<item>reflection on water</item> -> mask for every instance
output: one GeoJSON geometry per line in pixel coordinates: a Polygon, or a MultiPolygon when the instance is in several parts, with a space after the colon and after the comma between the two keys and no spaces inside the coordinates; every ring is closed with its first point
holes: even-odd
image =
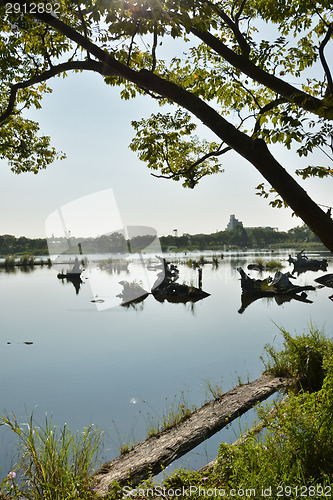
{"type": "Polygon", "coordinates": [[[69,283],[71,283],[74,287],[76,294],[79,294],[80,288],[83,283],[84,285],[84,281],[82,281],[81,276],[75,275],[72,276],[68,274],[62,274],[64,275],[59,275],[57,276],[60,281],[61,279],[62,284],[69,283]]]}
{"type": "Polygon", "coordinates": [[[278,295],[270,297],[264,296],[256,296],[254,297],[242,292],[241,297],[241,306],[238,311],[241,315],[246,309],[248,307],[255,302],[259,300],[264,300],[268,303],[274,301],[277,305],[281,306],[281,305],[294,300],[310,304],[314,301],[308,299],[306,294],[304,295],[278,295]]]}
{"type": "MultiPolygon", "coordinates": [[[[118,448],[112,444],[120,440],[115,434],[115,421],[121,441],[141,441],[146,436],[147,426],[143,414],[147,401],[156,414],[163,414],[165,400],[187,388],[188,406],[200,406],[205,400],[205,381],[221,382],[224,391],[238,384],[238,378],[254,380],[263,370],[260,358],[268,342],[278,347],[282,342],[275,324],[282,326],[291,333],[302,332],[310,322],[321,328],[326,321],[326,334],[332,336],[332,326],[327,321],[332,312],[331,287],[318,288],[315,279],[333,271],[330,257],[327,271],[309,271],[298,276],[297,285],[315,285],[316,289],[308,292],[307,300],[286,300],[275,297],[255,299],[240,315],[241,287],[237,266],[245,268],[253,259],[253,253],[232,254],[225,254],[216,267],[210,263],[201,265],[203,288],[210,296],[196,302],[174,303],[157,301],[151,293],[142,300],[121,306],[122,281],[130,283],[134,281],[149,293],[152,289],[144,284],[155,282],[156,273],[146,277],[152,270],[143,269],[140,263],[129,259],[125,268],[101,268],[92,255],[81,279],[79,294],[71,281],[56,279],[60,268],[33,268],[30,273],[0,271],[1,303],[0,358],[1,376],[0,391],[1,411],[14,412],[21,422],[33,412],[38,422],[43,422],[45,414],[53,415],[53,422],[61,426],[66,422],[72,429],[81,429],[92,422],[105,431],[106,442],[103,460],[110,460],[118,454],[118,448]],[[100,299],[115,306],[102,309],[100,299]]],[[[216,456],[220,441],[234,441],[238,430],[236,423],[235,430],[223,430],[193,453],[180,461],[184,467],[198,468],[216,456]]],[[[0,427],[0,462],[3,476],[9,471],[13,457],[14,443],[9,431],[0,427]]],[[[197,270],[184,263],[191,255],[166,258],[179,269],[178,283],[196,286],[198,282],[197,270]]],[[[284,263],[283,273],[292,270],[287,251],[273,254],[284,263]]],[[[265,279],[270,273],[251,271],[251,277],[265,279]]],[[[198,254],[192,259],[200,260],[198,254]]]]}
{"type": "MultiPolygon", "coordinates": [[[[144,259],[145,269],[142,268],[142,263],[140,258],[141,267],[137,262],[132,262],[133,266],[129,271],[130,261],[122,259],[108,259],[101,262],[97,262],[97,267],[99,271],[105,271],[113,277],[117,277],[117,284],[121,285],[122,289],[120,293],[115,293],[114,280],[109,280],[107,292],[112,299],[118,298],[122,299],[120,305],[124,307],[133,306],[143,302],[151,294],[157,301],[162,302],[167,301],[171,303],[179,303],[196,302],[209,296],[210,294],[202,290],[202,269],[196,264],[193,268],[198,270],[198,288],[194,284],[178,283],[179,275],[179,270],[176,265],[159,256],[155,256],[155,264],[150,258],[147,264],[144,259]],[[156,275],[150,291],[143,288],[143,281],[137,282],[136,278],[143,271],[152,271],[156,275]],[[132,281],[122,280],[118,281],[122,271],[134,278],[132,281]]],[[[67,272],[62,272],[57,274],[57,278],[64,284],[65,282],[73,284],[77,295],[79,293],[81,285],[86,282],[82,280],[83,270],[79,266],[78,258],[76,257],[74,262],[74,266],[67,272]]],[[[95,293],[95,298],[90,301],[96,304],[103,304],[107,301],[95,293]]],[[[101,273],[92,272],[89,280],[93,279],[97,284],[101,279],[101,273]]],[[[218,263],[214,262],[215,269],[218,263]]],[[[113,301],[111,305],[115,305],[113,301]]]]}
{"type": "MultiPolygon", "coordinates": [[[[294,281],[295,277],[289,271],[284,273],[277,271],[273,277],[269,276],[264,279],[259,279],[251,278],[240,266],[237,270],[241,277],[241,286],[242,292],[241,299],[242,305],[238,312],[243,313],[248,306],[259,299],[274,299],[277,304],[281,305],[292,300],[296,300],[307,303],[312,303],[312,301],[308,299],[306,291],[314,291],[315,287],[312,285],[300,285],[295,282],[290,281],[291,277],[294,281]]],[[[248,269],[253,269],[257,270],[256,266],[250,265],[249,264],[248,269]]],[[[261,271],[264,266],[261,265],[261,271]]]]}

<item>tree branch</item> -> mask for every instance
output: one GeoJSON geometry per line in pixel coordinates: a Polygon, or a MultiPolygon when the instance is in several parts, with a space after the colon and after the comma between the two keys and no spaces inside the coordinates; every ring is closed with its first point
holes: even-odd
{"type": "MultiPolygon", "coordinates": [[[[37,73],[40,69],[38,62],[31,54],[27,53],[26,54],[27,58],[30,59],[30,60],[33,64],[35,68],[35,70],[37,73]]],[[[52,64],[51,65],[52,67],[52,64]]]]}
{"type": "MultiPolygon", "coordinates": [[[[238,11],[234,17],[235,23],[238,25],[240,17],[244,9],[245,5],[247,1],[248,0],[242,0],[242,2],[238,11]]],[[[235,9],[232,9],[232,13],[233,11],[235,9]]],[[[236,1],[235,4],[233,5],[236,5],[236,1]]]]}
{"type": "Polygon", "coordinates": [[[228,146],[220,150],[218,150],[207,153],[202,157],[200,158],[187,169],[186,168],[186,172],[190,172],[188,171],[192,170],[199,165],[209,158],[215,156],[220,156],[223,154],[224,154],[232,149],[228,146]]]}
{"type": "Polygon", "coordinates": [[[168,168],[172,174],[171,177],[175,176],[176,174],[172,169],[172,168],[169,161],[169,154],[168,141],[166,136],[164,141],[165,143],[165,147],[166,153],[164,154],[163,146],[162,149],[164,160],[165,160],[168,167],[168,168]]]}
{"type": "Polygon", "coordinates": [[[50,67],[51,68],[53,67],[53,63],[52,63],[50,55],[47,50],[45,40],[45,36],[47,33],[49,28],[47,25],[44,33],[41,34],[42,41],[45,49],[45,56],[50,67]]]}
{"type": "MultiPolygon", "coordinates": [[[[208,31],[202,32],[192,26],[191,32],[222,57],[234,67],[240,70],[255,81],[264,85],[291,102],[296,104],[303,109],[311,112],[317,114],[319,109],[323,110],[323,105],[322,101],[304,92],[275,76],[258,67],[251,61],[237,54],[217,38],[208,31]]],[[[330,110],[328,119],[332,119],[332,111],[330,110]]]]}
{"type": "MultiPolygon", "coordinates": [[[[137,71],[130,68],[116,59],[110,54],[83,36],[73,28],[52,15],[45,12],[41,13],[35,12],[32,16],[51,26],[77,44],[87,50],[102,63],[103,69],[99,65],[97,70],[102,74],[118,76],[134,83],[139,87],[155,93],[176,103],[191,112],[227,144],[245,157],[252,154],[252,139],[237,129],[210,106],[198,97],[174,83],[146,70],[137,71]]],[[[244,72],[251,74],[257,80],[264,80],[266,85],[276,87],[278,93],[286,94],[286,100],[295,100],[295,92],[304,100],[303,107],[317,111],[319,107],[323,108],[321,101],[313,98],[282,81],[270,75],[258,68],[250,61],[234,53],[210,33],[202,33],[193,28],[192,32],[213,48],[226,55],[236,67],[240,66],[244,72]],[[307,104],[308,97],[312,105],[307,104]]],[[[22,3],[23,0],[16,0],[22,3]]]]}
{"type": "Polygon", "coordinates": [[[333,23],[331,23],[325,36],[319,47],[319,56],[327,78],[328,92],[329,94],[333,94],[333,80],[331,72],[324,55],[324,50],[333,33],[333,23]]]}
{"type": "Polygon", "coordinates": [[[244,84],[242,81],[235,76],[233,76],[233,78],[240,86],[242,88],[246,91],[245,92],[249,94],[253,100],[253,101],[259,109],[261,108],[260,104],[254,93],[248,88],[244,84]]]}
{"type": "Polygon", "coordinates": [[[0,116],[0,123],[9,118],[13,111],[14,110],[17,93],[18,91],[23,89],[48,80],[53,77],[58,75],[64,72],[72,70],[86,70],[95,71],[100,73],[103,69],[103,65],[96,61],[71,61],[55,66],[48,70],[27,80],[17,83],[11,86],[10,94],[8,102],[7,108],[0,116]]]}
{"type": "Polygon", "coordinates": [[[219,156],[233,149],[231,147],[227,146],[222,150],[218,150],[207,153],[189,166],[187,169],[179,170],[176,172],[173,171],[170,166],[168,161],[167,160],[168,167],[172,174],[168,176],[151,173],[151,175],[157,178],[163,178],[170,179],[179,176],[187,176],[191,174],[195,169],[195,168],[209,158],[215,156],[219,156]]]}
{"type": "Polygon", "coordinates": [[[156,67],[156,51],[158,39],[157,32],[157,23],[154,23],[153,43],[152,52],[152,66],[151,71],[154,72],[156,67]]]}
{"type": "Polygon", "coordinates": [[[288,102],[286,99],[282,98],[278,98],[273,101],[272,101],[261,108],[259,113],[257,117],[253,133],[253,135],[259,132],[260,128],[260,118],[267,112],[273,109],[279,105],[288,102]]]}
{"type": "Polygon", "coordinates": [[[250,47],[247,41],[239,29],[238,20],[235,22],[221,9],[216,5],[212,3],[208,0],[204,0],[217,14],[223,21],[232,31],[234,35],[241,50],[242,56],[248,59],[250,54],[250,47]]]}
{"type": "Polygon", "coordinates": [[[140,24],[140,20],[138,19],[136,23],[135,30],[131,38],[131,41],[128,54],[127,61],[127,66],[130,66],[130,60],[135,36],[138,32],[140,24]]]}
{"type": "MultiPolygon", "coordinates": [[[[88,39],[88,32],[86,23],[84,17],[84,15],[81,9],[79,2],[78,3],[78,15],[83,27],[84,33],[85,38],[88,39]]],[[[91,58],[90,55],[89,51],[87,51],[87,58],[89,59],[91,58]]]]}

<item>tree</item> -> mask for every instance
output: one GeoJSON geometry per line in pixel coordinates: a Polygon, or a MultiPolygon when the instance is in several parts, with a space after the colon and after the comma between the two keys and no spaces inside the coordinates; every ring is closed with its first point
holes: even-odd
{"type": "Polygon", "coordinates": [[[300,244],[302,244],[302,242],[314,242],[318,241],[318,239],[309,229],[306,225],[302,225],[304,226],[298,226],[293,228],[288,231],[288,235],[293,242],[300,244]]]}
{"type": "MultiPolygon", "coordinates": [[[[122,86],[121,98],[128,99],[144,93],[162,104],[174,104],[183,109],[172,114],[152,116],[149,120],[133,123],[136,134],[131,146],[151,168],[160,170],[160,176],[183,180],[185,186],[194,187],[201,177],[222,170],[217,159],[232,149],[250,162],[270,185],[268,189],[261,183],[257,193],[267,197],[271,191],[278,197],[270,203],[279,206],[286,204],[314,231],[327,247],[333,251],[333,221],[310,197],[269,151],[267,144],[281,142],[287,149],[296,143],[299,156],[306,156],[319,146],[330,156],[333,113],[333,79],[326,55],[327,47],[333,36],[333,23],[330,0],[99,0],[53,0],[49,2],[30,3],[23,0],[0,0],[0,60],[1,80],[0,84],[1,130],[0,156],[8,159],[14,171],[38,171],[59,156],[50,145],[49,137],[37,137],[38,125],[23,117],[22,110],[40,106],[42,95],[50,90],[47,84],[51,78],[73,71],[92,71],[101,74],[107,84],[122,86]],[[179,40],[179,53],[169,61],[158,58],[160,45],[169,37],[179,40]],[[200,121],[217,136],[217,141],[209,143],[190,136],[196,126],[191,117],[200,121]],[[266,27],[275,35],[273,42],[262,38],[261,30],[266,27]],[[324,76],[315,78],[316,70],[324,76]],[[314,68],[309,76],[308,68],[314,68]]],[[[312,165],[294,172],[304,178],[311,176],[332,177],[333,169],[325,165],[312,165]]]]}
{"type": "Polygon", "coordinates": [[[250,240],[247,233],[246,229],[242,226],[241,225],[237,225],[231,232],[230,230],[230,244],[244,248],[248,247],[250,244],[250,240]]]}

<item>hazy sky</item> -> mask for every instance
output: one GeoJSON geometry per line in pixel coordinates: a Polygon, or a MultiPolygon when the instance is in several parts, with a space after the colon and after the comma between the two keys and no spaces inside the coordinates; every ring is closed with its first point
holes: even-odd
{"type": "MultiPolygon", "coordinates": [[[[106,189],[112,189],[117,202],[120,215],[125,225],[142,225],[154,227],[159,235],[167,235],[177,228],[179,233],[209,233],[225,229],[231,213],[235,215],[246,226],[272,226],[284,231],[303,223],[300,219],[292,218],[290,210],[280,210],[269,207],[266,200],[255,195],[255,187],[264,180],[253,166],[234,153],[229,153],[221,159],[226,172],[202,179],[199,185],[193,190],[182,188],[181,183],[152,177],[149,170],[128,147],[134,133],[130,122],[160,110],[155,102],[149,97],[140,97],[130,101],[120,100],[118,88],[106,86],[99,75],[89,74],[73,74],[66,78],[57,78],[50,82],[55,91],[44,98],[42,110],[30,112],[29,117],[40,121],[42,134],[51,135],[53,145],[67,154],[67,159],[57,162],[38,174],[13,174],[5,161],[0,162],[1,202],[0,234],[25,235],[29,237],[45,237],[45,220],[54,210],[81,197],[106,189]]],[[[302,184],[316,202],[326,205],[333,205],[332,192],[332,180],[308,180],[302,184]]],[[[314,159],[300,159],[292,152],[276,147],[277,159],[292,172],[294,168],[316,163],[314,159]]],[[[201,127],[199,135],[213,140],[212,134],[201,127]]],[[[325,165],[326,157],[320,153],[316,153],[320,163],[325,165]]],[[[106,214],[100,213],[102,219],[106,214]]]]}

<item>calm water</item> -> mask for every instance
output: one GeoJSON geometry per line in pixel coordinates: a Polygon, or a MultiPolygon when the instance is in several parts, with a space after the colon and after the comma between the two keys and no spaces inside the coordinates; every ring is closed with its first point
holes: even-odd
{"type": "MultiPolygon", "coordinates": [[[[280,305],[273,299],[260,299],[253,303],[240,315],[241,291],[237,266],[245,268],[255,257],[253,253],[226,255],[216,270],[209,263],[203,267],[203,289],[211,294],[208,298],[192,304],[159,303],[151,295],[135,307],[124,308],[118,305],[104,309],[91,301],[100,297],[96,292],[96,282],[105,296],[108,284],[126,280],[141,279],[138,262],[131,263],[127,269],[114,274],[99,270],[91,263],[85,271],[86,280],[77,294],[73,285],[57,279],[57,268],[36,268],[28,274],[18,269],[15,273],[0,272],[1,305],[0,356],[1,383],[0,388],[0,411],[14,412],[22,423],[32,412],[38,422],[43,422],[45,415],[52,416],[54,424],[61,426],[66,422],[71,428],[80,430],[92,422],[105,431],[104,461],[114,458],[123,443],[142,440],[152,419],[158,420],[168,406],[183,397],[188,405],[201,405],[207,398],[206,381],[220,384],[225,391],[238,384],[238,375],[244,381],[258,377],[264,368],[260,359],[266,343],[282,344],[275,322],[292,333],[305,331],[310,322],[321,328],[324,324],[327,336],[333,336],[331,319],[333,304],[328,298],[333,292],[328,287],[308,292],[309,304],[293,300],[280,305]]],[[[234,441],[238,428],[236,423],[233,429],[225,430],[176,463],[188,467],[198,468],[216,456],[219,441],[234,441]]],[[[9,430],[0,427],[0,474],[6,474],[15,460],[15,448],[9,430]]],[[[180,282],[197,283],[197,271],[179,263],[180,282]]],[[[313,279],[326,273],[309,271],[298,276],[297,284],[314,284],[313,279]]],[[[286,260],[289,253],[285,252],[272,254],[274,258],[285,259],[286,270],[293,270],[286,260]]],[[[252,277],[267,277],[267,272],[260,275],[255,271],[248,271],[252,277]]],[[[328,273],[333,272],[333,262],[329,261],[328,273]]],[[[267,253],[263,257],[273,257],[267,253]]]]}

